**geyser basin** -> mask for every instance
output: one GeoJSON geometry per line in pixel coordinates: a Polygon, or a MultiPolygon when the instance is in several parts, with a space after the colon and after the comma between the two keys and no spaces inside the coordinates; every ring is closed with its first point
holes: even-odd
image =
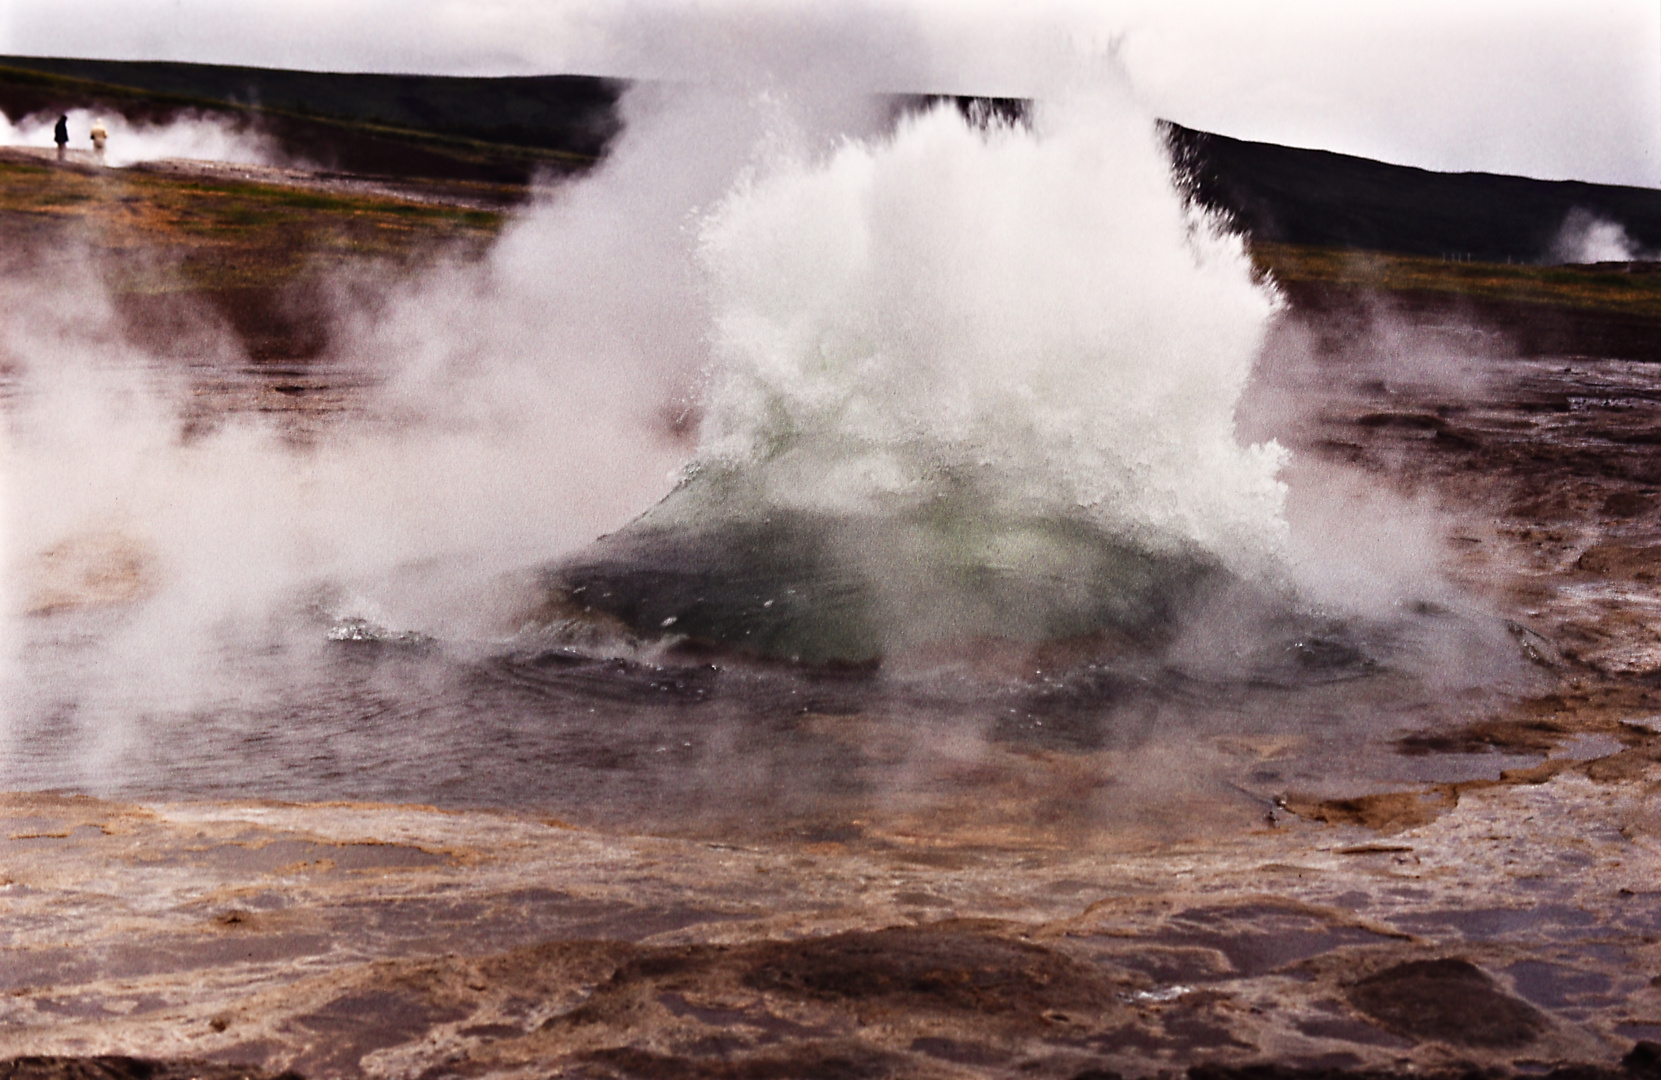
{"type": "Polygon", "coordinates": [[[1224,592],[1271,592],[1285,535],[1278,446],[1239,444],[1232,413],[1274,303],[1237,242],[1183,206],[1153,128],[1115,94],[1038,106],[1030,122],[966,117],[948,104],[903,119],[889,136],[845,143],[827,156],[775,154],[702,220],[701,258],[713,292],[715,358],[696,454],[678,491],[639,521],[547,575],[559,610],[612,616],[639,635],[671,634],[775,658],[867,665],[885,655],[990,640],[1032,644],[1102,635],[1151,656],[1177,636],[1185,615],[1224,592]]]}
{"type": "Polygon", "coordinates": [[[311,417],[327,436],[296,449],[237,416],[189,439],[168,383],[145,380],[117,330],[68,321],[50,294],[19,302],[15,350],[48,385],[64,341],[98,361],[54,395],[17,398],[19,559],[142,548],[146,573],[119,596],[73,589],[16,625],[2,767],[13,785],[128,794],[363,799],[532,808],[629,827],[770,829],[789,822],[967,802],[1021,790],[1039,752],[1093,792],[1060,809],[992,799],[998,820],[1117,822],[1127,806],[1156,817],[1202,788],[1254,816],[1293,765],[1241,792],[1205,779],[1266,771],[1200,750],[1223,738],[1302,739],[1302,763],[1361,733],[1376,746],[1396,724],[1433,724],[1448,682],[1423,677],[1421,641],[1474,622],[1394,610],[1333,614],[1304,600],[1292,567],[1278,430],[1242,440],[1234,415],[1278,302],[1239,244],[1182,203],[1159,134],[1121,92],[1101,90],[1037,107],[1028,121],[971,123],[949,106],[904,118],[885,134],[830,143],[781,131],[722,150],[702,138],[748,115],[742,101],[642,108],[607,165],[527,214],[476,267],[448,266],[395,291],[384,320],[343,326],[337,352],[365,354],[345,412],[311,417]],[[1143,789],[1144,754],[1179,757],[1167,790],[1143,789]],[[671,466],[682,485],[636,523],[593,542],[662,498],[671,466]],[[122,543],[73,545],[92,521],[122,543]]]}

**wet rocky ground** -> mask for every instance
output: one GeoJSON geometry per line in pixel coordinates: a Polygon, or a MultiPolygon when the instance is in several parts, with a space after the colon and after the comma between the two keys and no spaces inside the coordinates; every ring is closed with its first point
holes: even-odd
{"type": "MultiPolygon", "coordinates": [[[[685,833],[581,826],[529,814],[354,803],[103,801],[60,792],[0,795],[0,1078],[349,1077],[1040,1077],[1521,1076],[1656,1076],[1661,1027],[1661,408],[1661,369],[1640,361],[1518,347],[1527,319],[1397,299],[1295,308],[1282,319],[1242,422],[1289,442],[1300,470],[1341,469],[1427,511],[1445,573],[1506,621],[1538,681],[1456,724],[1401,732],[1391,750],[1402,762],[1461,761],[1449,779],[1311,791],[1273,773],[1291,747],[1271,739],[1227,741],[1222,751],[1264,765],[1258,813],[1218,815],[1203,796],[1157,830],[1019,811],[1070,799],[1083,759],[1046,747],[1007,750],[1017,767],[980,767],[978,801],[1003,807],[996,830],[974,815],[876,806],[856,827],[685,833]]],[[[303,413],[314,387],[299,355],[283,399],[303,413]]],[[[319,410],[350,391],[315,379],[319,410]]]]}
{"type": "Polygon", "coordinates": [[[591,832],[517,817],[386,806],[118,805],[42,794],[5,800],[5,950],[0,1045],[8,1056],[123,1055],[329,1076],[926,1076],[1148,1074],[1200,1065],[1393,1072],[1546,1072],[1572,1064],[1612,1069],[1661,1031],[1653,795],[1619,763],[1631,750],[1538,777],[1419,797],[1429,809],[1394,820],[1312,812],[1231,839],[1116,852],[1079,845],[993,847],[877,830],[856,842],[739,845],[591,832]]]}
{"type": "MultiPolygon", "coordinates": [[[[1489,777],[1340,796],[1280,791],[1254,828],[1175,827],[1160,837],[1032,826],[989,834],[967,821],[878,814],[856,830],[723,840],[588,829],[518,815],[373,805],[121,804],[44,793],[0,800],[0,1056],[22,1060],[138,1058],[314,1076],[1082,1076],[1257,1068],[1407,1074],[1653,1068],[1640,1043],[1661,1040],[1661,723],[1653,554],[1661,515],[1661,463],[1654,454],[1661,386],[1646,364],[1573,357],[1481,361],[1450,388],[1445,371],[1399,368],[1356,377],[1318,349],[1303,356],[1328,389],[1307,417],[1302,457],[1342,461],[1443,508],[1450,570],[1509,615],[1548,688],[1470,725],[1402,736],[1403,757],[1495,755],[1520,764],[1489,777]]],[[[986,771],[986,800],[1035,799],[1031,775],[1009,791],[986,771]]],[[[1248,750],[1271,764],[1281,750],[1267,743],[1248,750]]]]}

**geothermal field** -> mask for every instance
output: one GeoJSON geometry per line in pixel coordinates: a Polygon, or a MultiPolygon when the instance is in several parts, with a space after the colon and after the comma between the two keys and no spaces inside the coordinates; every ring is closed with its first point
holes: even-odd
{"type": "Polygon", "coordinates": [[[1422,171],[1221,138],[1157,122],[1110,72],[1045,100],[757,95],[647,82],[440,80],[399,84],[264,72],[260,109],[226,103],[237,69],[0,60],[0,540],[0,1078],[902,1078],[1661,1076],[1661,272],[1661,192],[1422,171]],[[49,133],[61,109],[76,133],[61,161],[49,133]],[[102,159],[83,134],[94,118],[112,130],[102,159]]]}

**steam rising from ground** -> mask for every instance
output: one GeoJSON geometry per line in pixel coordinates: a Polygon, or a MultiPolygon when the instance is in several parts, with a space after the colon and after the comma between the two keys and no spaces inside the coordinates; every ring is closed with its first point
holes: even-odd
{"type": "MultiPolygon", "coordinates": [[[[1195,553],[1254,580],[1295,580],[1279,447],[1240,444],[1234,414],[1276,305],[1239,246],[1184,209],[1150,119],[1113,78],[1039,108],[1031,125],[972,126],[948,106],[906,119],[886,135],[872,106],[774,93],[631,90],[624,134],[601,169],[537,202],[480,264],[447,264],[406,284],[343,283],[330,360],[374,380],[365,418],[336,423],[314,447],[295,447],[266,422],[233,416],[187,438],[181,376],[124,339],[94,265],[61,279],[0,282],[0,361],[18,374],[9,417],[5,553],[14,672],[1,696],[14,740],[48,719],[84,730],[92,769],[128,750],[135,719],[284,699],[316,663],[327,626],[353,620],[473,646],[511,639],[530,615],[525,570],[572,551],[648,509],[672,487],[725,478],[725,510],[764,514],[772,507],[878,514],[967,486],[979,510],[1027,518],[1080,520],[1139,549],[1195,553]]],[[[230,369],[246,365],[233,336],[208,325],[193,362],[230,369]]]]}
{"type": "MultiPolygon", "coordinates": [[[[365,421],[333,428],[313,449],[295,448],[273,426],[245,417],[228,417],[206,434],[185,435],[184,408],[190,396],[179,369],[127,342],[94,266],[56,280],[8,279],[1,294],[0,358],[16,372],[6,577],[25,612],[68,611],[102,638],[93,667],[9,688],[7,707],[17,716],[69,711],[94,732],[119,732],[124,719],[152,710],[201,708],[283,688],[254,686],[242,668],[245,651],[300,640],[295,666],[306,667],[305,605],[322,602],[332,617],[362,616],[405,630],[464,637],[508,633],[528,602],[500,578],[581,544],[644,509],[664,493],[686,452],[667,419],[688,407],[691,380],[702,365],[694,285],[676,229],[697,170],[673,169],[643,116],[597,178],[544,204],[509,230],[490,259],[475,265],[450,264],[359,309],[341,310],[335,361],[384,380],[365,421]],[[661,182],[668,185],[667,209],[646,213],[641,194],[661,182]]],[[[232,334],[209,326],[196,338],[194,364],[236,371],[248,364],[232,334]]],[[[682,127],[666,143],[672,148],[698,133],[682,127]]]]}
{"type": "Polygon", "coordinates": [[[1643,252],[1621,223],[1600,217],[1587,210],[1577,208],[1568,214],[1552,246],[1551,257],[1555,263],[1586,264],[1605,262],[1625,262],[1654,257],[1643,252]]]}
{"type": "MultiPolygon", "coordinates": [[[[235,126],[220,116],[183,113],[162,124],[132,123],[118,113],[75,109],[68,111],[69,149],[79,151],[93,150],[90,133],[95,121],[101,121],[109,135],[103,161],[114,168],[149,161],[179,158],[243,164],[279,164],[283,160],[273,141],[248,128],[235,126]]],[[[55,116],[31,115],[14,124],[0,112],[0,145],[53,147],[55,116]]]]}

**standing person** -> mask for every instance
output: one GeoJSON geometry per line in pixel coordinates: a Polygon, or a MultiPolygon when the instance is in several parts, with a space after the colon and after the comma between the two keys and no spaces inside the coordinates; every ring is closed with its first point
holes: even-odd
{"type": "Polygon", "coordinates": [[[65,114],[59,117],[56,123],[54,131],[54,138],[57,148],[57,159],[61,162],[65,159],[66,147],[69,140],[68,130],[67,115],[65,114]]]}
{"type": "Polygon", "coordinates": [[[90,132],[91,138],[98,160],[102,163],[104,157],[105,145],[108,135],[101,119],[95,119],[90,132]]]}

